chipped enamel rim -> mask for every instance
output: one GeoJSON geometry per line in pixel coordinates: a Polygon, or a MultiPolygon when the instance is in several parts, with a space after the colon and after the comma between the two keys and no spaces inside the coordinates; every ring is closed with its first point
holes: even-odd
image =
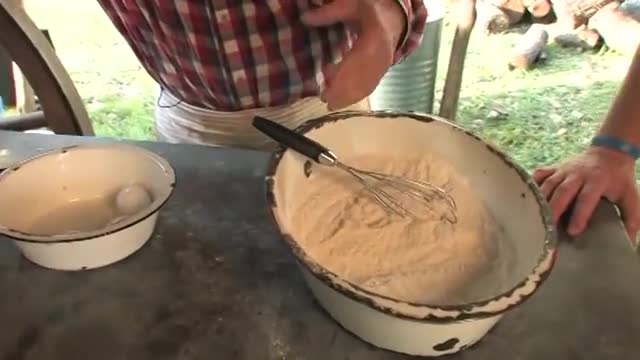
{"type": "Polygon", "coordinates": [[[81,232],[69,234],[51,235],[41,235],[24,232],[8,228],[0,224],[0,234],[17,241],[45,244],[66,243],[77,242],[100,238],[120,231],[133,226],[145,220],[157,212],[168,200],[175,189],[176,181],[176,176],[173,168],[166,159],[153,152],[137,146],[124,144],[95,144],[91,145],[73,145],[41,153],[26,159],[0,172],[0,186],[2,186],[2,181],[17,171],[23,166],[42,158],[65,153],[76,150],[91,149],[106,150],[116,148],[123,149],[127,151],[141,154],[157,164],[167,178],[170,185],[144,209],[139,212],[135,215],[129,217],[125,220],[107,226],[101,229],[85,232],[81,232]]]}
{"type": "Polygon", "coordinates": [[[551,210],[539,188],[528,173],[502,152],[476,135],[455,124],[435,116],[410,112],[366,111],[344,111],[309,120],[298,127],[296,131],[303,134],[332,122],[343,121],[358,117],[393,118],[397,120],[416,121],[427,123],[437,121],[448,126],[453,130],[461,132],[486,146],[488,150],[498,157],[521,178],[535,198],[540,208],[540,219],[545,229],[545,240],[536,266],[531,270],[530,275],[511,289],[486,300],[456,305],[435,305],[407,302],[376,294],[343,279],[314,261],[283,228],[277,212],[274,191],[274,178],[283,155],[288,150],[282,147],[274,154],[269,165],[265,179],[267,201],[270,215],[285,242],[289,245],[299,262],[304,266],[318,279],[340,293],[362,304],[396,317],[417,320],[435,322],[449,322],[492,317],[503,313],[528,299],[546,279],[554,266],[557,252],[557,233],[552,220],[551,210]]]}

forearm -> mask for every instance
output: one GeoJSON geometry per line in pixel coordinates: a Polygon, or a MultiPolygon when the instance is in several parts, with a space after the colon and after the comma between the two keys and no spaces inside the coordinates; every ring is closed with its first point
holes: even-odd
{"type": "Polygon", "coordinates": [[[423,0],[394,0],[401,6],[406,17],[406,27],[402,37],[400,40],[394,59],[394,63],[398,62],[415,50],[421,42],[425,26],[427,15],[427,10],[424,4],[423,0]]]}
{"type": "Polygon", "coordinates": [[[620,139],[630,144],[640,147],[640,47],[635,54],[625,79],[602,126],[599,131],[598,135],[612,136],[620,139]]]}

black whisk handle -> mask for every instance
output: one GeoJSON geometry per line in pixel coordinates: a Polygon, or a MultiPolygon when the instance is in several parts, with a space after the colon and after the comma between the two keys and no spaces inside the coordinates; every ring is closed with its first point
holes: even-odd
{"type": "Polygon", "coordinates": [[[286,147],[290,148],[311,159],[319,163],[323,153],[324,154],[332,154],[329,150],[320,144],[311,139],[288,128],[278,123],[259,116],[255,116],[252,123],[254,127],[277,142],[286,147]]]}

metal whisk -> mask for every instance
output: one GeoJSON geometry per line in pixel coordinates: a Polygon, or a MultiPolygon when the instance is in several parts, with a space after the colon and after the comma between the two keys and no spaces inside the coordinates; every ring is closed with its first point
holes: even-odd
{"type": "Polygon", "coordinates": [[[419,202],[434,211],[433,204],[434,200],[444,202],[446,211],[442,218],[446,221],[452,223],[457,222],[457,205],[455,201],[445,189],[429,182],[413,180],[403,177],[394,176],[355,168],[339,161],[336,155],[324,146],[309,138],[285,127],[275,122],[256,115],[253,120],[253,126],[282,145],[294,150],[319,164],[331,167],[336,167],[347,172],[358,180],[368,191],[376,201],[380,205],[386,210],[402,217],[418,217],[415,213],[408,209],[397,196],[392,195],[385,187],[390,188],[394,193],[398,193],[419,202]]]}

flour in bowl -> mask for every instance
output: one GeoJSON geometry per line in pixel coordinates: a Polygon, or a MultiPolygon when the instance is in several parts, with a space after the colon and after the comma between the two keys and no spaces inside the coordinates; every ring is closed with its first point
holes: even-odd
{"type": "MultiPolygon", "coordinates": [[[[472,302],[488,298],[504,290],[504,283],[515,260],[512,255],[501,228],[467,180],[451,165],[442,159],[429,155],[413,159],[376,156],[370,155],[344,159],[345,163],[364,169],[433,183],[448,189],[457,204],[457,222],[453,224],[443,220],[444,202],[436,200],[430,204],[433,209],[418,212],[412,208],[418,218],[404,218],[387,213],[354,178],[339,170],[314,166],[307,185],[303,190],[292,219],[292,234],[309,256],[324,267],[344,279],[376,294],[408,302],[438,305],[451,305],[472,302]]],[[[416,201],[402,202],[409,205],[416,201]]]]}

